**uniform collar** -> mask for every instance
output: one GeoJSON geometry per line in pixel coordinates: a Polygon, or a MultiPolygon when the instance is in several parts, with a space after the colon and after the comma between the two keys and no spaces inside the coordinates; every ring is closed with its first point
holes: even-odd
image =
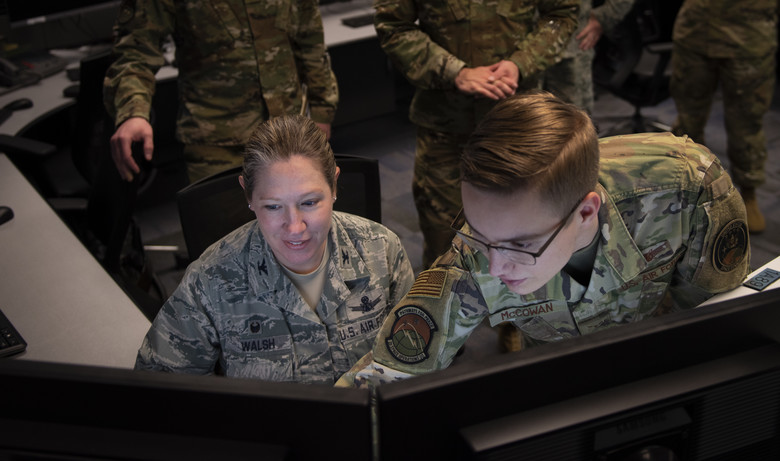
{"type": "MultiPolygon", "coordinates": [[[[257,299],[264,299],[286,311],[320,322],[286,276],[255,222],[251,233],[248,264],[250,287],[257,299]]],[[[347,299],[352,287],[369,280],[370,274],[367,266],[359,254],[343,225],[336,217],[334,213],[329,234],[329,245],[330,257],[326,267],[326,280],[323,290],[326,299],[326,303],[320,303],[317,307],[320,318],[324,319],[333,314],[342,303],[337,301],[347,299]]]]}

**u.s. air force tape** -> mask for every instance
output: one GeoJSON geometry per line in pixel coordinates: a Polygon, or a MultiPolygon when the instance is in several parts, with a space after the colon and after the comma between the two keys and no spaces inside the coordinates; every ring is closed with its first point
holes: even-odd
{"type": "Polygon", "coordinates": [[[385,343],[389,352],[395,359],[408,364],[420,363],[428,358],[428,349],[437,326],[432,317],[424,310],[417,306],[407,305],[394,312],[396,317],[389,336],[385,338],[385,343]]]}

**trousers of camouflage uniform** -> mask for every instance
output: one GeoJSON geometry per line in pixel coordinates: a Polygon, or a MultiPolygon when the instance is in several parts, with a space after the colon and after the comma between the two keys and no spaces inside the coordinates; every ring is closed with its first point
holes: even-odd
{"type": "Polygon", "coordinates": [[[417,128],[416,147],[412,191],[424,240],[423,245],[423,267],[428,268],[438,256],[447,252],[456,233],[449,227],[462,206],[460,187],[460,155],[469,135],[440,132],[421,127],[417,128]]]}
{"type": "Polygon", "coordinates": [[[766,138],[763,126],[763,118],[771,104],[775,83],[775,53],[753,58],[713,58],[705,56],[691,49],[675,44],[673,50],[670,89],[677,108],[678,115],[673,128],[675,135],[686,134],[698,143],[706,145],[704,130],[709,116],[714,95],[719,84],[722,92],[727,140],[727,153],[730,163],[731,175],[735,184],[742,187],[755,188],[765,182],[764,164],[767,158],[766,138]]]}
{"type": "Polygon", "coordinates": [[[196,145],[188,144],[184,146],[183,153],[190,183],[214,174],[243,164],[243,146],[226,146],[196,145]]]}
{"type": "Polygon", "coordinates": [[[547,69],[544,75],[543,88],[565,101],[575,105],[589,113],[593,114],[594,100],[594,95],[592,73],[592,63],[596,51],[592,50],[581,51],[569,57],[565,57],[559,62],[547,69]]]}

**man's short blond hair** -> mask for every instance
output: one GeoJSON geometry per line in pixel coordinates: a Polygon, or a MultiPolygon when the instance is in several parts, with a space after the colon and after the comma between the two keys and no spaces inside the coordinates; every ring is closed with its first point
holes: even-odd
{"type": "Polygon", "coordinates": [[[536,91],[516,95],[501,101],[484,117],[466,144],[461,160],[461,180],[477,188],[501,194],[510,194],[520,190],[535,190],[552,206],[556,206],[564,213],[589,192],[594,190],[598,180],[599,164],[598,138],[594,125],[586,112],[546,92],[536,91]]]}

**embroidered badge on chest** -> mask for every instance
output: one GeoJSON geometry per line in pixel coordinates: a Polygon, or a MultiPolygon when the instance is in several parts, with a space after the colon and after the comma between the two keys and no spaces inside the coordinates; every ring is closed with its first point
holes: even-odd
{"type": "Polygon", "coordinates": [[[410,364],[422,362],[429,357],[427,352],[437,327],[431,316],[425,311],[417,306],[409,305],[395,311],[396,319],[393,325],[390,336],[386,338],[385,343],[390,354],[399,361],[410,364]]]}

